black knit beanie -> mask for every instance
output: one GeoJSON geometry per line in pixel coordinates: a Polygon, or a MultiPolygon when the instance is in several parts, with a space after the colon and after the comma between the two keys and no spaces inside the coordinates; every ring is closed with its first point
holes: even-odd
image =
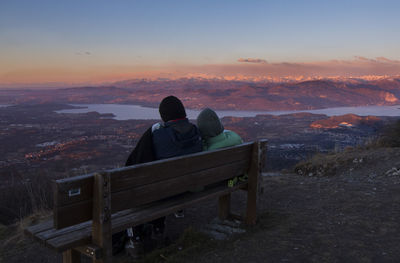
{"type": "Polygon", "coordinates": [[[169,96],[164,98],[161,102],[159,106],[159,110],[161,118],[165,122],[172,120],[184,118],[186,117],[186,114],[185,109],[182,103],[177,97],[173,96],[169,96]]]}

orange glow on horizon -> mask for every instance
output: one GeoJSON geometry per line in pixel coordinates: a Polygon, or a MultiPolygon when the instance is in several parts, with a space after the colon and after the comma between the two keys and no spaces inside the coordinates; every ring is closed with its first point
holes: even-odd
{"type": "Polygon", "coordinates": [[[187,65],[141,66],[110,66],[79,68],[56,67],[52,68],[46,68],[42,67],[16,70],[5,72],[0,71],[0,84],[54,83],[79,84],[79,83],[96,84],[142,78],[150,79],[165,78],[171,79],[184,78],[196,78],[253,81],[298,81],[323,78],[334,78],[348,77],[363,78],[367,80],[372,80],[389,76],[400,76],[400,61],[379,57],[375,59],[370,59],[362,57],[356,57],[352,60],[335,60],[315,62],[293,63],[284,62],[276,63],[270,63],[263,59],[255,58],[238,59],[236,63],[226,64],[194,65],[187,65]]]}

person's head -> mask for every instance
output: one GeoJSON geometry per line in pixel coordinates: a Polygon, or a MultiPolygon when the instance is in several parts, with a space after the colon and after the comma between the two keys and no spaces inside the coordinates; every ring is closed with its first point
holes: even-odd
{"type": "Polygon", "coordinates": [[[199,129],[201,136],[206,139],[209,138],[214,137],[220,134],[224,131],[224,128],[219,118],[215,112],[211,109],[209,108],[205,108],[207,109],[202,110],[198,116],[197,119],[197,125],[199,129]]]}
{"type": "Polygon", "coordinates": [[[185,109],[182,103],[177,97],[173,96],[169,96],[164,98],[161,102],[159,106],[159,111],[161,118],[164,122],[167,122],[171,120],[181,119],[186,117],[186,114],[185,109]]]}

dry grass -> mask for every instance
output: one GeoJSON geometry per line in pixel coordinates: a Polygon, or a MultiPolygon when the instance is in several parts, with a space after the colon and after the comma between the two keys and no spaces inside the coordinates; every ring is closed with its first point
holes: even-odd
{"type": "Polygon", "coordinates": [[[367,142],[366,147],[369,148],[390,147],[400,147],[400,121],[396,121],[387,125],[382,129],[377,137],[367,142]]]}
{"type": "Polygon", "coordinates": [[[380,164],[380,162],[384,162],[390,157],[385,157],[390,152],[395,151],[396,148],[400,147],[400,121],[396,121],[391,123],[383,128],[376,137],[370,138],[365,144],[354,147],[346,147],[342,152],[333,152],[325,154],[318,153],[307,160],[298,163],[294,169],[295,173],[304,176],[333,176],[346,169],[354,169],[358,166],[365,165],[367,159],[369,164],[374,163],[380,164]]]}
{"type": "MultiPolygon", "coordinates": [[[[7,226],[0,224],[0,255],[7,255],[8,258],[10,255],[17,254],[24,250],[28,247],[30,242],[27,238],[24,233],[24,229],[29,226],[38,223],[47,219],[51,216],[51,211],[41,210],[43,211],[38,211],[26,217],[15,223],[7,226]]],[[[0,256],[0,262],[3,262],[4,259],[0,256]]]]}
{"type": "Polygon", "coordinates": [[[16,223],[30,214],[39,214],[43,211],[51,209],[52,203],[52,197],[53,193],[51,184],[52,180],[48,173],[43,172],[39,174],[31,174],[27,173],[23,174],[17,173],[12,173],[12,180],[8,180],[6,185],[0,192],[0,223],[7,225],[16,223]]]}

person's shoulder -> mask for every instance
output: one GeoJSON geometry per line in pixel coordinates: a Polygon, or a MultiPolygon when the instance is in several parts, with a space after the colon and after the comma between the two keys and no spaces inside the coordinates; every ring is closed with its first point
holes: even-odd
{"type": "Polygon", "coordinates": [[[241,137],[235,132],[230,130],[224,130],[224,133],[226,137],[230,137],[234,139],[242,141],[241,137]]]}
{"type": "Polygon", "coordinates": [[[155,131],[160,129],[164,127],[165,126],[161,123],[160,122],[153,124],[151,128],[152,133],[156,132],[155,131]]]}

